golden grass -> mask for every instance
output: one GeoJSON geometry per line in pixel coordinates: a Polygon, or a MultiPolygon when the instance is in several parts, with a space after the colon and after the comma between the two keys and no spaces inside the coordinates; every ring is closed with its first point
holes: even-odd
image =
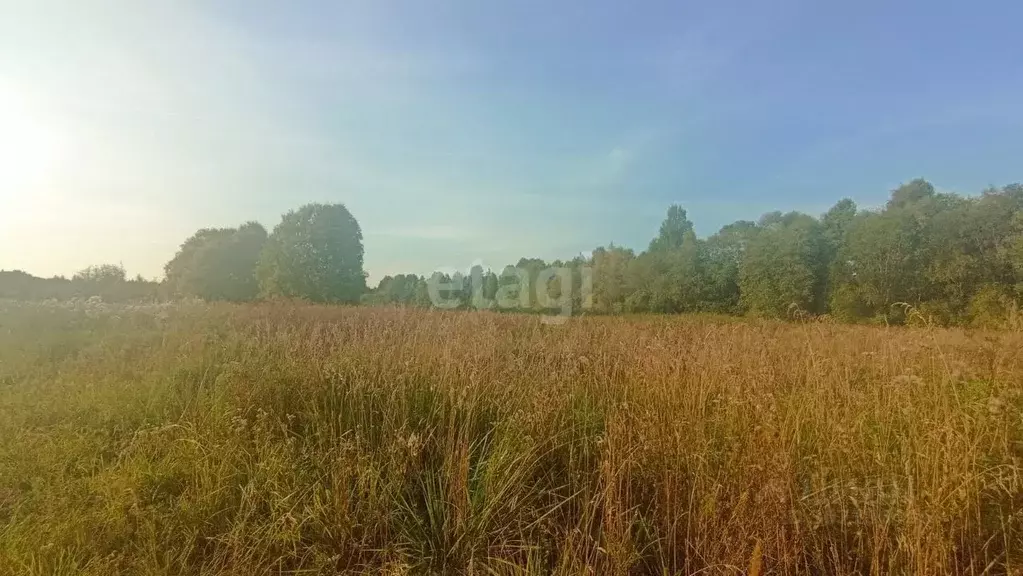
{"type": "Polygon", "coordinates": [[[0,573],[9,574],[720,574],[1023,574],[1023,337],[1019,333],[724,321],[706,318],[582,318],[554,327],[524,316],[280,305],[159,307],[100,311],[0,304],[0,573]]]}

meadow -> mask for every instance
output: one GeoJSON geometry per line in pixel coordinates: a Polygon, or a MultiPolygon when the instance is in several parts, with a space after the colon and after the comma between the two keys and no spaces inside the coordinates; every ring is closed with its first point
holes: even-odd
{"type": "Polygon", "coordinates": [[[0,302],[0,573],[40,575],[501,574],[1023,574],[1023,334],[928,327],[877,327],[693,317],[584,317],[554,327],[527,315],[283,304],[126,306],[0,302]]]}

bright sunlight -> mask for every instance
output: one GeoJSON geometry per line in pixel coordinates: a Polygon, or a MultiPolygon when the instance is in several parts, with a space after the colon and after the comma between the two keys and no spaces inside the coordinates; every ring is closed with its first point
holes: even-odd
{"type": "Polygon", "coordinates": [[[20,93],[0,83],[0,195],[11,201],[25,194],[33,193],[39,185],[52,175],[60,160],[61,142],[44,117],[20,93]]]}

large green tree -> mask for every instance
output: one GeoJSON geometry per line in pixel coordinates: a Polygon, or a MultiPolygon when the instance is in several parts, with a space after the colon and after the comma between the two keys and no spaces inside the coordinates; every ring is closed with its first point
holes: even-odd
{"type": "Polygon", "coordinates": [[[814,217],[796,212],[786,214],[771,213],[764,216],[746,248],[739,268],[741,299],[743,307],[754,315],[784,317],[795,307],[804,312],[816,313],[824,311],[825,264],[826,250],[821,225],[814,217]]]}
{"type": "Polygon", "coordinates": [[[267,239],[267,232],[260,223],[250,222],[237,228],[201,229],[184,242],[175,257],[165,265],[166,283],[174,294],[186,296],[192,296],[208,300],[246,301],[256,298],[259,290],[256,275],[256,266],[267,239]]]}
{"type": "Polygon", "coordinates": [[[268,297],[282,297],[299,298],[317,302],[357,303],[366,289],[366,275],[363,268],[364,251],[360,226],[357,221],[343,204],[310,204],[284,214],[280,223],[273,229],[260,256],[257,271],[261,295],[268,297]]]}
{"type": "Polygon", "coordinates": [[[865,316],[888,316],[892,311],[891,307],[898,303],[918,304],[925,292],[926,279],[923,271],[922,226],[913,215],[904,211],[886,211],[881,213],[869,212],[857,216],[838,255],[840,266],[834,280],[832,308],[840,318],[849,319],[865,316]]]}
{"type": "Polygon", "coordinates": [[[693,231],[693,224],[688,218],[687,211],[681,206],[673,203],[669,208],[666,216],[659,229],[658,235],[650,242],[649,252],[664,251],[681,248],[686,239],[693,231]]]}
{"type": "Polygon", "coordinates": [[[635,312],[644,311],[668,313],[697,311],[703,309],[705,288],[702,244],[696,237],[693,225],[684,209],[678,205],[671,205],[657,235],[646,252],[629,262],[627,273],[625,309],[635,312]]]}
{"type": "Polygon", "coordinates": [[[740,311],[740,266],[747,248],[752,241],[758,230],[756,223],[751,221],[739,221],[727,225],[706,240],[704,248],[705,262],[706,301],[708,310],[721,313],[734,313],[740,311]]]}
{"type": "Polygon", "coordinates": [[[612,244],[608,247],[599,247],[592,252],[590,263],[592,271],[593,305],[595,310],[599,312],[622,312],[629,293],[627,283],[629,264],[635,257],[634,252],[630,249],[623,248],[612,244]]]}

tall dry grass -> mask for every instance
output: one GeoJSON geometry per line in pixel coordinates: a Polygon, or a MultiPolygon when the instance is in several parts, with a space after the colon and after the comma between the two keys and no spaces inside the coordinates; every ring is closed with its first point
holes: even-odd
{"type": "Polygon", "coordinates": [[[89,310],[5,305],[0,310],[0,572],[12,574],[741,574],[1023,574],[1023,338],[1021,334],[724,321],[700,318],[585,318],[554,327],[513,315],[270,305],[89,310]]]}

